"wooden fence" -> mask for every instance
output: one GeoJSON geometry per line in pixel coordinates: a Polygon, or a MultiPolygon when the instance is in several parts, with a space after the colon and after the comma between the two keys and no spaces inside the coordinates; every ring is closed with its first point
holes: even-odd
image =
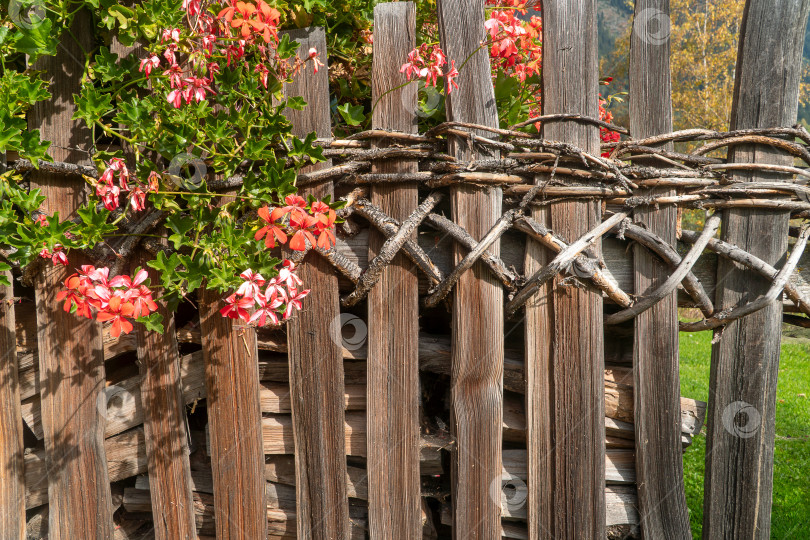
{"type": "MultiPolygon", "coordinates": [[[[332,140],[327,68],[285,86],[286,95],[304,97],[309,106],[288,114],[297,134],[318,133],[329,161],[301,172],[301,193],[346,197],[346,223],[336,249],[305,254],[300,275],[312,292],[303,311],[283,329],[254,329],[220,317],[217,295],[200,293],[198,312],[177,312],[163,337],[143,331],[113,339],[102,325],[64,313],[54,297],[65,270],[48,269],[29,287],[0,288],[0,538],[100,539],[415,538],[602,538],[609,537],[691,538],[683,484],[682,453],[702,427],[707,405],[681,397],[678,370],[678,305],[700,308],[706,318],[684,329],[715,329],[708,425],[704,538],[768,538],[770,524],[776,379],[782,311],[810,313],[810,261],[800,259],[809,233],[789,228],[789,220],[809,217],[808,190],[790,177],[809,177],[794,161],[810,162],[810,135],[795,123],[803,38],[810,0],[748,0],[741,33],[731,133],[672,132],[668,42],[643,14],[668,17],[669,0],[637,0],[631,52],[631,139],[608,147],[615,159],[600,159],[595,0],[544,1],[543,138],[499,128],[487,54],[481,53],[483,0],[438,0],[441,45],[450,58],[468,59],[447,102],[448,123],[418,135],[416,86],[402,86],[398,67],[415,44],[415,8],[411,2],[381,3],[375,9],[372,130],[344,140],[332,140]],[[679,231],[677,207],[715,208],[703,232],[679,231]],[[676,140],[700,145],[688,154],[674,150],[676,140]],[[738,412],[748,412],[748,432],[740,433],[738,412]],[[705,155],[728,146],[727,160],[705,155]],[[797,238],[787,259],[788,238],[797,238]],[[722,240],[714,238],[723,217],[722,240]]],[[[58,172],[58,163],[88,164],[89,133],[72,120],[71,95],[79,90],[79,73],[70,70],[71,39],[36,67],[51,75],[53,100],[37,106],[28,121],[53,143],[54,167],[28,176],[47,195],[48,213],[72,214],[83,196],[82,180],[58,172]]],[[[323,29],[290,31],[302,51],[327,49],[323,29]]],[[[88,20],[79,16],[72,34],[89,39],[88,20]]],[[[144,246],[132,267],[152,256],[144,246]]]]}

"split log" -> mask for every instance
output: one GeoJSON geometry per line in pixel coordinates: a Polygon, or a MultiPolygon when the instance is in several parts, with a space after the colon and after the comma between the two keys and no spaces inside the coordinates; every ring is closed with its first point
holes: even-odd
{"type": "MultiPolygon", "coordinates": [[[[266,512],[268,533],[266,538],[292,539],[297,538],[296,529],[297,520],[294,499],[285,498],[275,501],[279,506],[273,507],[268,505],[266,512]]],[[[200,535],[200,540],[206,535],[212,535],[214,531],[214,505],[213,496],[206,493],[194,492],[194,508],[197,530],[200,535]]],[[[124,496],[124,508],[131,512],[144,513],[151,513],[150,496],[148,490],[132,488],[126,488],[124,496]]],[[[351,540],[363,540],[366,534],[367,521],[361,512],[355,511],[350,514],[351,540]]],[[[277,486],[268,488],[270,493],[277,493],[277,486]]],[[[288,488],[284,491],[285,497],[293,495],[288,488]]]]}
{"type": "MultiPolygon", "coordinates": [[[[635,529],[639,522],[639,516],[636,505],[637,501],[635,488],[630,486],[609,486],[605,488],[606,512],[606,526],[628,525],[635,529]]],[[[501,538],[529,540],[529,535],[527,527],[514,519],[525,519],[526,512],[525,507],[508,510],[509,516],[505,515],[502,523],[501,538]],[[524,516],[522,518],[516,516],[524,516]]],[[[450,505],[444,504],[441,510],[441,524],[446,525],[452,525],[450,505]]]]}
{"type": "Polygon", "coordinates": [[[258,353],[255,328],[220,316],[220,295],[210,290],[200,290],[200,315],[208,415],[212,442],[211,463],[214,479],[214,492],[217,537],[223,540],[246,538],[264,538],[267,534],[267,526],[263,516],[265,506],[263,485],[259,477],[262,467],[261,414],[259,392],[258,353]]]}
{"type": "MultiPolygon", "coordinates": [[[[500,505],[489,494],[490,483],[501,473],[504,341],[503,290],[498,280],[480,259],[460,276],[453,292],[452,319],[453,334],[451,388],[451,424],[457,445],[452,454],[453,533],[456,538],[494,538],[500,530],[500,505]]],[[[484,3],[479,0],[437,0],[440,44],[448,57],[464,64],[458,76],[458,89],[447,95],[447,121],[472,123],[497,128],[498,120],[489,55],[481,52],[481,44],[487,36],[480,22],[484,15],[484,3]]],[[[457,184],[450,188],[452,220],[466,230],[475,241],[481,242],[502,216],[502,190],[499,186],[485,187],[457,184]]],[[[489,135],[479,130],[472,130],[472,137],[448,136],[448,154],[465,161],[498,157],[498,153],[474,144],[473,137],[489,135]]],[[[461,244],[454,242],[452,252],[454,266],[465,260],[466,251],[461,244]]],[[[489,251],[497,257],[500,252],[500,241],[495,239],[489,251]]]]}
{"type": "MultiPolygon", "coordinates": [[[[645,538],[658,538],[688,540],[691,536],[684,488],[680,420],[678,413],[680,386],[677,292],[673,291],[651,308],[634,318],[634,410],[637,447],[636,461],[639,507],[642,518],[641,528],[645,538]]],[[[670,0],[636,0],[630,51],[630,84],[633,97],[630,103],[630,129],[636,139],[672,132],[672,114],[669,31],[662,39],[657,39],[659,30],[645,14],[656,13],[659,26],[669,19],[670,0]]],[[[671,271],[653,253],[637,243],[633,252],[635,275],[635,293],[639,298],[650,294],[665,282],[671,271]]],[[[676,243],[678,209],[673,206],[642,206],[634,209],[633,220],[671,245],[676,243]]],[[[677,193],[671,188],[638,189],[635,195],[645,197],[671,196],[677,193]]],[[[659,166],[662,162],[652,159],[636,161],[641,165],[659,166]]],[[[671,151],[675,148],[669,142],[663,149],[671,151]]]]}
{"type": "MultiPolygon", "coordinates": [[[[108,475],[111,481],[122,480],[146,472],[147,466],[144,432],[142,428],[137,428],[104,441],[104,445],[108,475]]],[[[48,479],[50,470],[46,464],[45,450],[41,447],[25,454],[25,464],[26,510],[48,502],[48,479]]]]}
{"type": "MultiPolygon", "coordinates": [[[[703,532],[704,538],[738,538],[765,539],[770,537],[773,481],[776,394],[780,347],[782,311],[778,301],[772,301],[766,308],[727,325],[713,342],[710,382],[709,430],[707,438],[703,532]]],[[[791,126],[796,122],[799,86],[802,70],[802,50],[810,7],[809,0],[747,0],[744,10],[740,34],[731,118],[731,129],[791,126]]],[[[748,251],[774,267],[786,258],[790,212],[757,208],[753,209],[728,209],[723,212],[722,240],[748,251]]],[[[770,285],[765,279],[750,278],[751,272],[730,261],[721,260],[717,270],[717,282],[724,285],[717,293],[717,310],[728,310],[767,292],[770,285]]],[[[792,165],[794,159],[775,145],[748,144],[729,148],[729,162],[792,165]]],[[[733,175],[734,180],[745,182],[779,181],[780,175],[763,171],[739,171],[733,175]]]]}
{"type": "MultiPolygon", "coordinates": [[[[136,390],[143,414],[149,472],[154,488],[151,492],[154,511],[155,535],[156,540],[194,540],[195,536],[189,457],[189,449],[186,428],[187,423],[174,316],[162,302],[157,309],[166,325],[163,334],[148,330],[142,325],[137,325],[135,332],[138,350],[139,386],[136,390]]],[[[152,283],[159,283],[159,273],[148,267],[148,273],[152,283]]],[[[148,260],[141,249],[139,256],[144,269],[148,260]]],[[[155,292],[156,296],[162,296],[162,289],[155,292]]]]}
{"type": "MultiPolygon", "coordinates": [[[[632,369],[611,366],[604,373],[606,424],[612,431],[607,435],[620,438],[627,438],[627,425],[631,431],[634,419],[632,369]]],[[[107,387],[107,438],[144,423],[138,377],[131,377],[107,387]]],[[[523,366],[515,360],[510,362],[507,358],[505,376],[506,395],[503,420],[504,440],[517,442],[525,440],[525,412],[518,393],[522,393],[523,366]]],[[[260,388],[261,409],[263,413],[280,414],[291,412],[286,362],[263,360],[259,360],[259,371],[265,376],[275,376],[276,380],[262,382],[260,388]]],[[[180,370],[184,402],[188,404],[206,397],[201,351],[181,357],[180,370]]],[[[423,370],[439,374],[449,375],[449,341],[445,336],[424,335],[419,344],[423,361],[420,366],[423,370]]],[[[346,374],[344,405],[346,411],[363,411],[366,407],[365,367],[363,362],[351,362],[346,374]]],[[[705,414],[705,403],[687,398],[680,398],[682,443],[688,446],[692,437],[700,432],[705,414]]],[[[38,396],[32,396],[22,401],[23,419],[34,434],[41,438],[42,434],[38,396]]],[[[288,447],[292,442],[276,441],[270,447],[288,447]]],[[[36,368],[29,365],[25,377],[36,368]]],[[[622,444],[614,441],[613,447],[622,444]]]]}

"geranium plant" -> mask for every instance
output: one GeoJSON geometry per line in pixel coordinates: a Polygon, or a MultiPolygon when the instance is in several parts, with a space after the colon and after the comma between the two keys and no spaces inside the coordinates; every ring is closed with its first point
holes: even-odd
{"type": "Polygon", "coordinates": [[[160,329],[156,300],[173,304],[202,286],[223,292],[223,316],[236,316],[252,324],[276,324],[292,315],[308,292],[295,274],[294,264],[279,259],[278,243],[295,250],[330,249],[335,243],[336,202],[297,197],[295,182],[299,167],[323,160],[314,136],[294,138],[284,108],[303,109],[303,99],[282,95],[282,84],[292,78],[312,76],[323,64],[318,50],[296,55],[297,45],[279,34],[283,21],[303,15],[281,3],[257,1],[151,0],[131,6],[108,0],[67,1],[43,0],[38,3],[19,4],[5,12],[0,27],[0,50],[3,60],[0,87],[0,152],[12,152],[36,165],[51,160],[38,130],[27,130],[24,112],[37,102],[51,98],[41,74],[24,68],[41,56],[56,54],[60,39],[75,39],[68,30],[77,16],[92,18],[98,40],[78,61],[83,71],[81,90],[74,97],[75,117],[90,128],[92,140],[87,142],[97,173],[84,172],[88,197],[73,221],[39,211],[44,199],[39,191],[27,189],[24,175],[11,168],[0,175],[0,270],[26,266],[39,259],[67,267],[64,288],[57,296],[65,310],[111,324],[113,336],[131,331],[135,320],[160,329]],[[130,275],[111,276],[108,266],[72,268],[70,252],[92,250],[131,232],[128,223],[152,212],[164,217],[171,252],[161,251],[149,266],[159,271],[162,296],[156,299],[143,268],[130,275]],[[113,53],[112,39],[127,47],[138,42],[143,46],[124,56],[113,53]],[[234,189],[224,191],[209,183],[236,180],[234,189]],[[273,242],[263,236],[272,213],[273,242]]]}

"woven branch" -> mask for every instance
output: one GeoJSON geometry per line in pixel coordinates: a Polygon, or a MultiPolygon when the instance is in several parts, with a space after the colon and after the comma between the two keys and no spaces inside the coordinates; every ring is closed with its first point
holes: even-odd
{"type": "Polygon", "coordinates": [[[584,235],[556,256],[548,265],[537,271],[527,280],[525,285],[505,307],[505,313],[506,317],[512,317],[517,310],[525,304],[542,285],[564,269],[569,267],[577,257],[581,253],[615,226],[628,217],[629,212],[618,212],[584,235]]]}
{"type": "MultiPolygon", "coordinates": [[[[618,285],[600,268],[588,263],[595,256],[586,249],[583,254],[576,257],[573,263],[578,269],[578,275],[588,277],[594,285],[601,290],[614,302],[623,307],[629,307],[633,302],[627,293],[620,289],[618,285]]],[[[550,231],[530,217],[524,216],[514,222],[513,228],[521,231],[556,253],[560,253],[569,247],[566,241],[550,231]]]]}
{"type": "MultiPolygon", "coordinates": [[[[414,214],[401,224],[362,198],[366,195],[356,188],[340,216],[355,214],[367,220],[387,237],[382,249],[365,270],[333,249],[317,251],[357,286],[342,302],[350,306],[363,299],[398,251],[404,252],[429,279],[429,294],[424,304],[434,307],[451,292],[459,277],[480,259],[514,296],[505,307],[511,316],[544,283],[566,270],[596,286],[624,310],[605,319],[611,324],[634,317],[671,292],[680,283],[706,318],[689,328],[716,328],[759,306],[766,297],[719,315],[703,287],[690,270],[705,246],[764,275],[777,286],[788,266],[779,271],[748,253],[710,238],[710,229],[720,217],[710,218],[701,236],[686,230],[682,237],[695,244],[687,257],[682,259],[672,245],[623,218],[638,206],[676,205],[681,208],[768,208],[790,212],[795,217],[810,218],[810,169],[759,163],[728,163],[705,154],[736,145],[768,145],[810,163],[810,133],[802,127],[727,131],[685,130],[638,140],[630,139],[601,146],[612,151],[611,159],[591,154],[571,144],[541,138],[516,129],[534,122],[569,121],[596,125],[627,134],[627,130],[590,118],[573,115],[549,115],[506,129],[459,122],[446,122],[422,135],[376,130],[366,131],[342,140],[320,139],[315,142],[324,148],[324,156],[335,160],[334,166],[298,176],[297,186],[306,186],[326,181],[357,186],[413,181],[421,187],[441,187],[456,184],[505,186],[505,213],[479,243],[449,219],[430,213],[441,195],[429,194],[414,214]],[[654,253],[675,269],[669,280],[650,295],[634,303],[630,295],[621,290],[588,246],[609,231],[630,239],[654,253]],[[571,244],[521,213],[530,205],[542,205],[569,199],[596,200],[622,207],[616,214],[571,244]],[[556,253],[551,263],[526,280],[488,250],[510,227],[522,232],[556,253]],[[421,222],[445,232],[469,252],[445,277],[413,238],[421,222]],[[482,152],[497,150],[506,157],[461,161],[445,152],[448,136],[462,137],[482,152]],[[419,163],[418,172],[398,174],[368,172],[374,162],[409,159],[419,163]],[[702,143],[688,154],[657,147],[676,140],[702,143]],[[746,172],[770,173],[784,176],[786,181],[742,182],[746,172]],[[667,187],[676,190],[675,196],[636,196],[637,188],[667,187]],[[384,139],[390,145],[384,148],[370,148],[384,139]],[[646,160],[643,165],[633,165],[638,158],[646,160]]],[[[90,255],[118,272],[138,242],[137,235],[94,250],[90,255]]],[[[162,221],[163,213],[137,216],[121,224],[123,233],[142,234],[162,221]]],[[[71,164],[41,162],[40,169],[54,174],[98,176],[96,168],[71,164]]],[[[804,312],[810,314],[810,302],[785,280],[784,294],[804,312]]],[[[235,175],[229,179],[208,183],[211,190],[239,188],[245,176],[235,175]]],[[[33,169],[32,163],[19,159],[8,166],[23,173],[33,169]]],[[[169,249],[147,238],[143,243],[152,252],[169,249]]],[[[256,164],[246,161],[239,169],[243,174],[256,164]]],[[[30,279],[39,265],[31,264],[25,273],[30,279]]],[[[291,255],[298,261],[307,252],[291,255]]]]}
{"type": "Polygon", "coordinates": [[[510,210],[505,215],[500,218],[484,237],[459,263],[453,270],[450,275],[446,278],[436,287],[429,292],[429,296],[425,299],[424,303],[426,307],[435,307],[440,301],[444,299],[461,276],[465,272],[474,264],[489,247],[497,241],[511,226],[514,220],[519,214],[518,210],[510,210]]]}
{"type": "Polygon", "coordinates": [[[550,123],[562,121],[572,121],[582,123],[590,124],[623,134],[629,135],[630,131],[626,128],[594,118],[582,115],[569,113],[567,114],[558,114],[544,115],[527,120],[514,125],[509,128],[513,130],[538,123],[550,123]]]}
{"type": "MultiPolygon", "coordinates": [[[[425,223],[439,230],[448,234],[467,249],[471,251],[478,247],[478,242],[473,239],[465,230],[450,220],[442,216],[433,213],[426,216],[425,223]]],[[[497,256],[485,250],[481,255],[481,259],[490,269],[506,288],[513,290],[516,288],[520,277],[506,267],[505,263],[497,256]]]]}
{"type": "MultiPolygon", "coordinates": [[[[661,237],[644,228],[632,223],[625,222],[615,228],[610,232],[628,237],[656,254],[673,268],[677,268],[681,264],[682,259],[673,246],[664,241],[661,237]]],[[[714,313],[713,303],[695,275],[690,270],[685,276],[682,283],[684,289],[694,301],[696,305],[707,318],[714,313]]]]}
{"type": "MultiPolygon", "coordinates": [[[[392,237],[398,232],[400,225],[398,221],[388,216],[380,209],[375,205],[369,202],[362,204],[354,204],[346,209],[346,215],[350,215],[354,213],[366,219],[379,230],[388,238],[392,237]]],[[[422,271],[432,283],[438,283],[442,281],[443,277],[442,273],[435,265],[424,251],[417,243],[409,239],[404,242],[402,248],[405,253],[422,271]]]]}
{"type": "MultiPolygon", "coordinates": [[[[24,159],[20,159],[15,161],[11,167],[18,172],[29,172],[35,170],[53,174],[59,174],[67,176],[88,176],[94,178],[98,178],[97,168],[93,166],[87,166],[61,162],[49,162],[40,160],[36,168],[31,161],[24,159]]],[[[1,164],[0,168],[4,168],[1,164]]]]}
{"type": "Polygon", "coordinates": [[[777,299],[782,292],[788,280],[798,264],[805,249],[810,235],[810,228],[805,228],[799,237],[790,256],[784,266],[774,278],[772,284],[767,293],[753,301],[728,311],[721,312],[710,318],[693,323],[687,323],[680,326],[681,330],[690,332],[714,329],[727,324],[764,308],[777,299]]]}
{"type": "MultiPolygon", "coordinates": [[[[757,257],[733,245],[718,239],[712,238],[708,243],[707,248],[728,259],[743,265],[758,272],[769,280],[774,280],[778,272],[774,267],[757,257]]],[[[786,283],[784,290],[786,296],[793,301],[799,310],[810,315],[810,299],[805,298],[792,284],[786,283]]],[[[697,240],[698,234],[693,231],[682,231],[682,239],[687,242],[693,243],[697,240]]],[[[707,319],[712,314],[707,314],[707,319]]]]}
{"type": "MultiPolygon", "coordinates": [[[[354,291],[342,300],[342,305],[346,307],[354,305],[366,296],[381,277],[383,269],[388,266],[407,240],[412,237],[420,224],[435,206],[443,198],[443,194],[436,192],[430,194],[408,218],[400,225],[399,230],[385,241],[378,255],[371,260],[366,270],[361,276],[354,291]]],[[[359,201],[354,205],[363,205],[369,201],[359,201]]]]}
{"type": "Polygon", "coordinates": [[[690,251],[675,271],[657,288],[648,296],[637,302],[629,308],[606,317],[604,321],[606,325],[617,325],[632,319],[652,307],[662,299],[672,293],[696,263],[712,236],[716,233],[720,226],[721,220],[719,215],[713,215],[707,219],[704,229],[690,251]]]}

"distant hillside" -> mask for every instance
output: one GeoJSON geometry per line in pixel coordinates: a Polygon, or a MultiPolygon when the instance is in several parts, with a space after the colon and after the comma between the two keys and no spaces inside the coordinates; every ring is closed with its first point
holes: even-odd
{"type": "MultiPolygon", "coordinates": [[[[616,66],[612,66],[607,61],[614,49],[616,39],[625,31],[632,18],[632,0],[597,0],[598,12],[598,47],[600,60],[605,71],[601,76],[612,76],[617,77],[606,92],[609,93],[626,91],[629,84],[625,77],[621,77],[616,66]]],[[[810,105],[800,106],[798,117],[799,121],[810,127],[810,105]]],[[[810,65],[810,22],[806,34],[803,54],[806,65],[810,65]]],[[[626,123],[626,117],[627,111],[626,107],[619,106],[614,109],[614,114],[620,123],[626,123]]]]}
{"type": "Polygon", "coordinates": [[[624,32],[632,17],[632,10],[626,0],[597,0],[598,15],[599,57],[603,58],[610,54],[613,50],[616,39],[624,32]]]}

